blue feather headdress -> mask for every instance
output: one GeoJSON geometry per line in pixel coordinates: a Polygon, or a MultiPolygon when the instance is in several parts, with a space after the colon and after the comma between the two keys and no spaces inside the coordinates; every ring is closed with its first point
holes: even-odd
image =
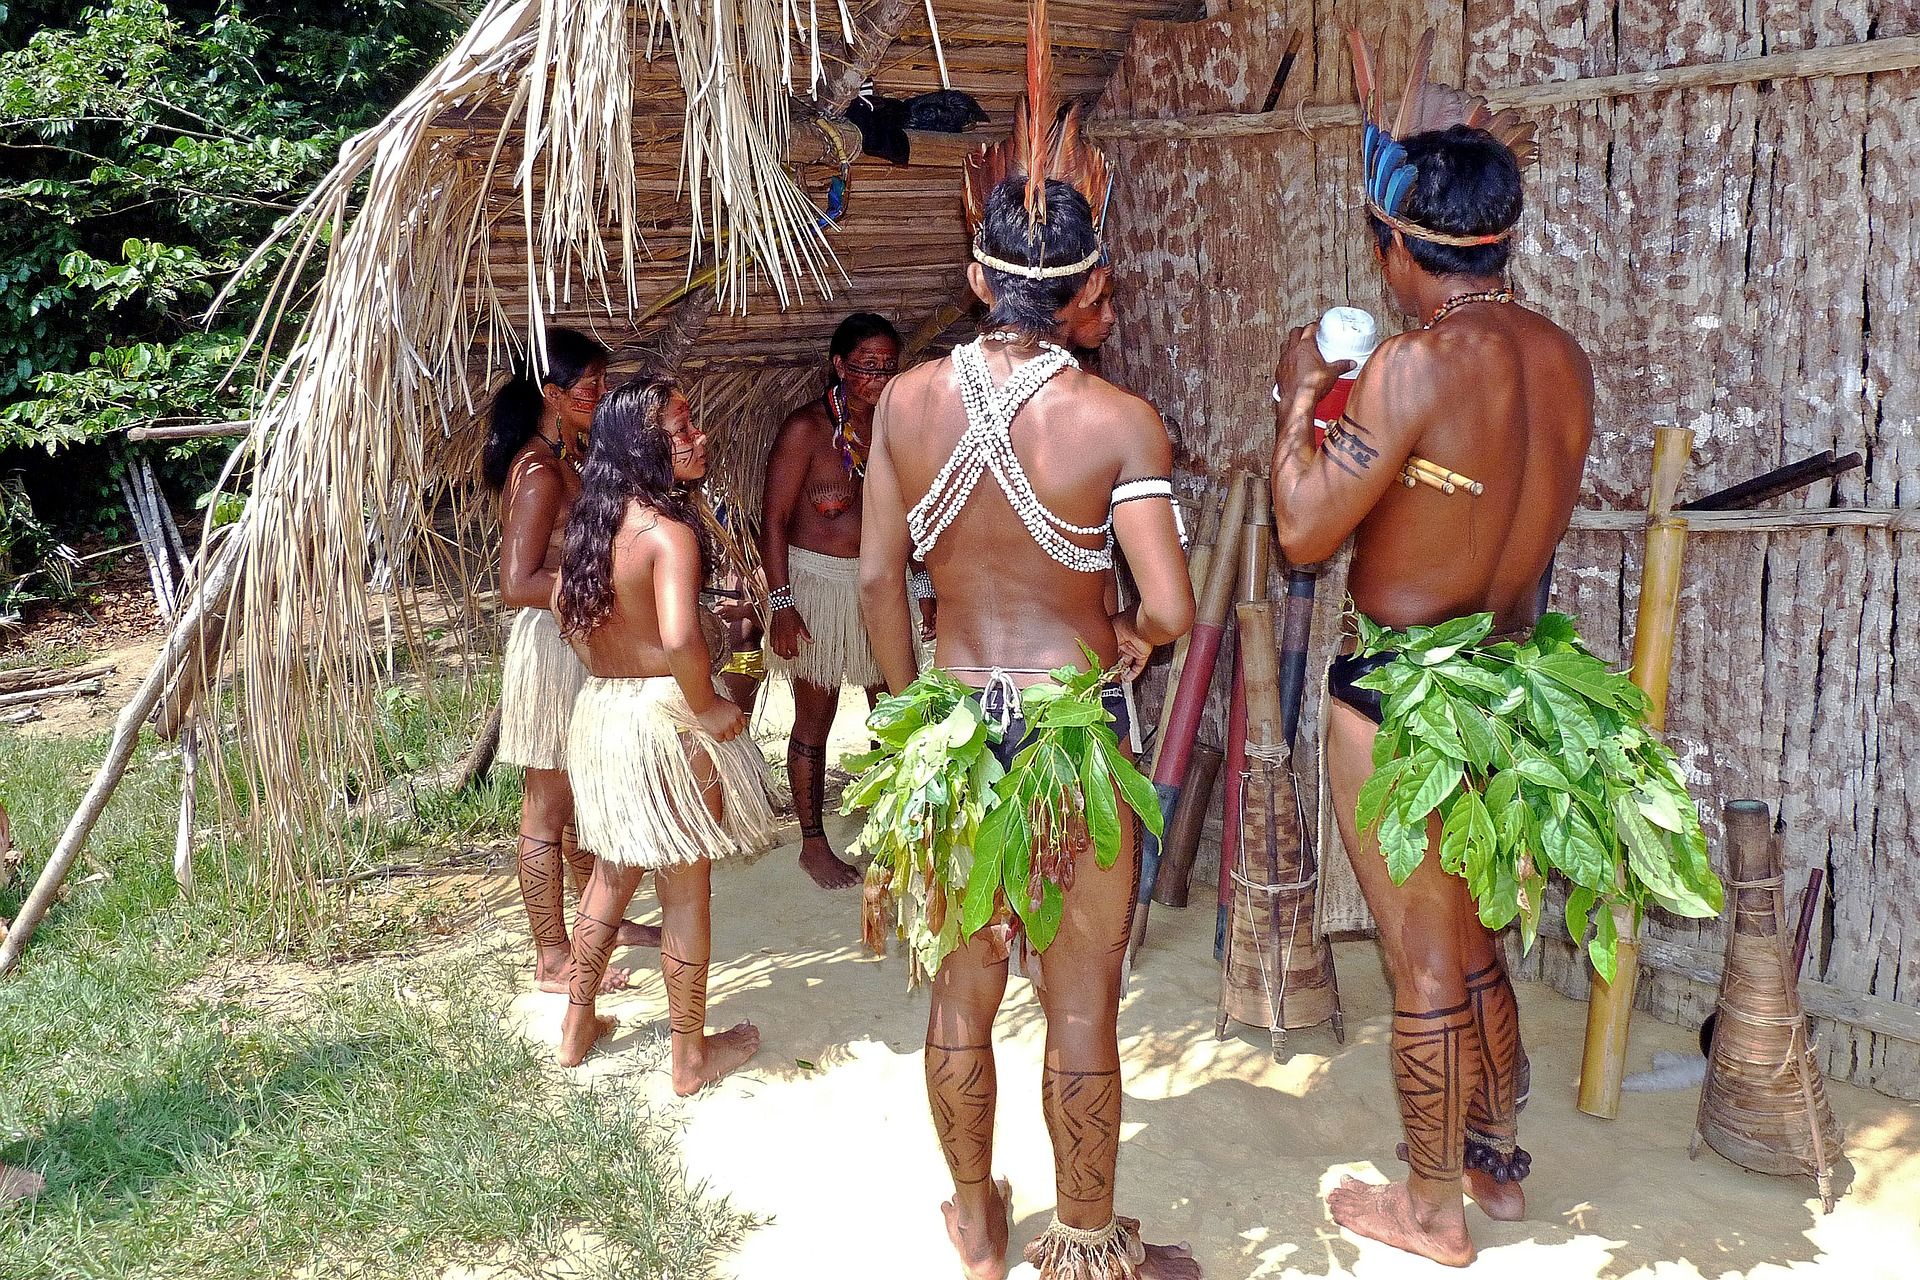
{"type": "Polygon", "coordinates": [[[1354,65],[1355,85],[1362,117],[1364,194],[1368,208],[1376,217],[1410,237],[1442,245],[1469,247],[1497,243],[1514,235],[1515,224],[1487,234],[1461,235],[1426,228],[1400,214],[1419,174],[1400,139],[1461,124],[1485,131],[1514,155],[1517,164],[1524,169],[1535,157],[1534,126],[1511,109],[1494,112],[1483,98],[1431,81],[1429,75],[1435,32],[1429,28],[1418,46],[1392,127],[1387,127],[1372,52],[1357,28],[1348,26],[1347,34],[1354,65]]]}

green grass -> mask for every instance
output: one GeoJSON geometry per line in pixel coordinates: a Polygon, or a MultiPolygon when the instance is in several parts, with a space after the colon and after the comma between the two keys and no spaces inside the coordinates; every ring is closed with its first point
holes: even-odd
{"type": "MultiPolygon", "coordinates": [[[[32,667],[73,667],[82,665],[93,658],[92,651],[76,642],[66,641],[10,645],[0,652],[0,672],[32,667]]],[[[0,639],[6,634],[0,630],[0,639]]]]}
{"type": "MultiPolygon", "coordinates": [[[[613,1085],[586,1093],[567,1086],[541,1053],[501,1026],[509,985],[504,973],[448,965],[449,979],[421,961],[384,960],[359,983],[303,997],[294,1013],[182,989],[224,957],[261,952],[266,917],[243,880],[203,865],[200,892],[183,901],[170,874],[178,767],[168,751],[145,743],[72,879],[72,894],[50,914],[15,974],[0,980],[0,1160],[40,1171],[49,1185],[37,1201],[0,1210],[0,1276],[8,1280],[174,1277],[213,1280],[284,1276],[437,1277],[452,1262],[494,1265],[512,1276],[700,1277],[750,1223],[684,1182],[666,1126],[613,1085]],[[568,1252],[584,1228],[594,1247],[568,1252]]],[[[0,729],[0,789],[32,871],[53,845],[105,742],[30,738],[0,729]]],[[[517,782],[503,777],[472,796],[427,798],[404,831],[452,842],[498,831],[517,806],[517,782]]],[[[335,937],[308,939],[304,952],[392,948],[415,941],[348,924],[335,937]]],[[[16,912],[24,885],[0,891],[0,917],[16,912]]]]}

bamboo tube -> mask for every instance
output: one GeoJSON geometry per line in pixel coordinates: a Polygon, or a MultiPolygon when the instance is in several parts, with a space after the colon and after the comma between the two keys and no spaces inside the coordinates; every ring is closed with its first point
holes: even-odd
{"type": "Polygon", "coordinates": [[[1287,595],[1282,617],[1279,687],[1283,738],[1291,748],[1297,740],[1298,726],[1304,698],[1306,666],[1310,648],[1312,619],[1318,578],[1317,567],[1296,567],[1289,570],[1287,581],[1287,595]]]}
{"type": "Polygon", "coordinates": [[[1631,678],[1647,695],[1652,705],[1648,724],[1657,731],[1664,728],[1679,593],[1688,524],[1686,517],[1673,514],[1674,500],[1687,463],[1693,437],[1691,429],[1662,426],[1656,434],[1643,577],[1637,617],[1631,678]]]}
{"type": "Polygon", "coordinates": [[[1403,469],[1401,482],[1410,488],[1418,484],[1425,484],[1449,495],[1463,488],[1474,497],[1484,493],[1484,484],[1418,456],[1409,457],[1403,469]]]}
{"type": "MultiPolygon", "coordinates": [[[[1237,545],[1254,478],[1240,470],[1229,475],[1226,500],[1206,581],[1199,596],[1195,625],[1188,639],[1187,661],[1176,685],[1170,684],[1151,777],[1165,821],[1176,810],[1179,790],[1198,733],[1214,671],[1234,580],[1235,559],[1231,548],[1237,545]]],[[[1142,849],[1141,888],[1137,896],[1128,945],[1128,963],[1143,944],[1153,884],[1158,878],[1158,843],[1151,850],[1142,849]]]]}
{"type": "Polygon", "coordinates": [[[1181,908],[1187,907],[1192,867],[1204,829],[1209,805],[1224,759],[1222,752],[1204,743],[1194,745],[1191,762],[1180,789],[1181,804],[1176,809],[1168,830],[1153,900],[1163,906],[1181,908]]]}
{"type": "MultiPolygon", "coordinates": [[[[1270,490],[1263,476],[1249,483],[1244,530],[1238,551],[1237,603],[1265,601],[1273,540],[1273,519],[1270,490]]],[[[1245,647],[1244,639],[1236,645],[1233,700],[1230,709],[1227,751],[1227,817],[1233,820],[1240,800],[1240,778],[1245,769],[1246,703],[1243,658],[1245,647]]],[[[1216,958],[1224,958],[1227,918],[1232,888],[1232,859],[1228,852],[1237,847],[1234,839],[1223,842],[1219,881],[1216,927],[1216,958]]]]}
{"type": "Polygon", "coordinates": [[[1608,1120],[1618,1116],[1622,1082],[1624,1078],[1631,1012],[1637,987],[1638,959],[1638,937],[1631,906],[1615,905],[1611,908],[1617,939],[1615,980],[1610,984],[1595,974],[1592,983],[1578,1096],[1579,1111],[1608,1120]]]}
{"type": "MultiPolygon", "coordinates": [[[[1686,518],[1673,515],[1673,503],[1688,460],[1693,434],[1688,428],[1660,427],[1656,433],[1647,524],[1646,552],[1636,629],[1631,679],[1647,694],[1651,705],[1647,722],[1655,731],[1664,727],[1677,605],[1687,528],[1686,518]]],[[[1618,1117],[1629,1027],[1637,979],[1639,937],[1629,909],[1614,908],[1618,948],[1615,979],[1611,984],[1595,979],[1590,998],[1585,1047],[1577,1103],[1581,1112],[1607,1119],[1618,1117]]]]}

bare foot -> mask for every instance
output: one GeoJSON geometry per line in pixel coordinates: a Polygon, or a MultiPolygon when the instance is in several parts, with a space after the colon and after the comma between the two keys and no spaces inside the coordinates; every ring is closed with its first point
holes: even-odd
{"type": "MultiPolygon", "coordinates": [[[[1501,1182],[1485,1170],[1469,1167],[1464,1170],[1465,1192],[1490,1219],[1501,1221],[1524,1221],[1526,1210],[1525,1192],[1518,1181],[1501,1182]]],[[[1407,1158],[1407,1145],[1401,1142],[1396,1149],[1396,1156],[1404,1163],[1407,1158]]]]}
{"type": "Polygon", "coordinates": [[[661,926],[644,924],[630,920],[623,920],[616,935],[616,947],[635,947],[658,950],[661,946],[662,932],[661,926]]]}
{"type": "Polygon", "coordinates": [[[943,1202],[941,1208],[949,1238],[961,1260],[963,1273],[967,1280],[1004,1280],[1008,1273],[1007,1255],[1012,1213],[1010,1184],[1003,1178],[993,1184],[993,1193],[1000,1203],[996,1206],[991,1203],[977,1220],[966,1221],[956,1199],[943,1202]]]}
{"type": "Polygon", "coordinates": [[[1482,1170],[1468,1168],[1465,1172],[1466,1193],[1490,1219],[1507,1222],[1524,1220],[1526,1213],[1525,1192],[1519,1182],[1500,1183],[1490,1174],[1482,1170]]]}
{"type": "MultiPolygon", "coordinates": [[[[535,989],[540,992],[566,994],[570,988],[568,976],[569,954],[562,949],[558,962],[550,966],[544,953],[536,962],[535,989]]],[[[626,989],[630,985],[633,975],[630,969],[610,965],[603,974],[599,989],[602,994],[626,989]]]]}
{"type": "Polygon", "coordinates": [[[682,1097],[689,1096],[714,1083],[741,1067],[758,1051],[761,1033],[751,1022],[743,1021],[722,1034],[700,1037],[701,1044],[697,1052],[686,1053],[684,1063],[677,1052],[673,1072],[673,1085],[676,1093],[682,1097]]]}
{"type": "Polygon", "coordinates": [[[38,1195],[44,1187],[44,1178],[36,1172],[0,1163],[0,1203],[5,1203],[29,1200],[38,1195]]]}
{"type": "Polygon", "coordinates": [[[556,1061],[563,1067],[578,1067],[600,1040],[612,1034],[619,1024],[614,1016],[585,1013],[576,1016],[576,1010],[583,1006],[570,1006],[562,1025],[560,1040],[556,1052],[556,1061]]]}
{"type": "Polygon", "coordinates": [[[1477,1254],[1463,1223],[1420,1222],[1420,1211],[1404,1181],[1375,1186],[1348,1176],[1326,1199],[1333,1221],[1352,1232],[1453,1267],[1467,1267],[1477,1254]]]}
{"type": "Polygon", "coordinates": [[[1201,1280],[1203,1273],[1199,1263],[1193,1257],[1187,1245],[1156,1245],[1143,1242],[1146,1255],[1137,1272],[1143,1280],[1201,1280]]]}
{"type": "Polygon", "coordinates": [[[847,888],[859,883],[862,877],[857,868],[837,857],[823,836],[804,840],[799,863],[816,885],[824,889],[835,890],[847,888]]]}

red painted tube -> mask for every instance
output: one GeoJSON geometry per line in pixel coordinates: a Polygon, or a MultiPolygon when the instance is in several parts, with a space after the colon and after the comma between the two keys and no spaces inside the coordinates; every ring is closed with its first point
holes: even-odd
{"type": "Polygon", "coordinates": [[[1159,750],[1151,780],[1157,784],[1178,788],[1183,781],[1199,731],[1225,629],[1223,625],[1196,623],[1192,630],[1186,663],[1178,689],[1173,691],[1174,705],[1169,717],[1164,744],[1159,750]]]}

